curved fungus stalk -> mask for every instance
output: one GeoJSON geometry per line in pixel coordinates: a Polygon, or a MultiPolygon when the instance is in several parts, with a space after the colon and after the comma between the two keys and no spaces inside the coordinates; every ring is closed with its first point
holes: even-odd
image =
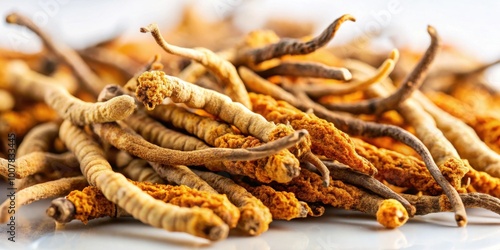
{"type": "Polygon", "coordinates": [[[311,138],[311,150],[314,154],[323,155],[330,159],[335,159],[349,166],[358,171],[372,175],[376,173],[376,170],[371,163],[357,154],[354,149],[354,146],[348,135],[339,130],[331,123],[312,115],[307,114],[297,109],[291,105],[283,101],[275,101],[272,97],[251,93],[249,94],[254,107],[254,111],[262,115],[271,121],[278,123],[288,123],[295,129],[304,129],[310,132],[311,138]]]}
{"type": "Polygon", "coordinates": [[[427,74],[427,72],[431,64],[435,57],[440,46],[440,39],[436,31],[432,26],[428,26],[427,30],[431,38],[431,43],[426,52],[419,62],[397,90],[393,93],[385,97],[370,99],[354,103],[338,103],[322,104],[329,109],[337,111],[342,111],[357,114],[368,113],[379,114],[389,110],[395,109],[397,107],[412,95],[422,84],[427,74]]]}
{"type": "Polygon", "coordinates": [[[53,109],[58,113],[61,118],[68,119],[73,123],[81,126],[93,123],[99,123],[110,122],[123,119],[132,113],[136,107],[134,99],[129,96],[121,96],[105,102],[97,103],[91,103],[85,102],[73,96],[64,88],[54,83],[52,78],[40,74],[30,70],[24,63],[14,62],[9,65],[11,79],[10,83],[15,89],[20,94],[34,98],[35,100],[44,101],[53,109]]]}
{"type": "MultiPolygon", "coordinates": [[[[465,226],[467,221],[465,209],[457,191],[453,187],[445,178],[432,158],[430,151],[417,137],[405,130],[396,126],[362,121],[362,120],[337,114],[327,109],[323,106],[311,100],[303,91],[295,90],[290,86],[284,85],[290,92],[257,76],[254,81],[244,79],[246,85],[250,90],[269,95],[276,99],[284,101],[303,111],[313,111],[318,117],[334,124],[340,130],[352,136],[377,137],[387,136],[403,143],[409,146],[417,152],[421,157],[432,176],[441,187],[450,200],[455,212],[455,219],[458,226],[465,226]]],[[[403,106],[412,100],[407,100],[403,106]]]]}
{"type": "MultiPolygon", "coordinates": [[[[329,95],[345,95],[364,90],[370,86],[386,79],[393,70],[397,61],[399,57],[399,51],[395,49],[391,51],[389,56],[380,66],[377,71],[373,76],[367,77],[361,80],[351,81],[353,82],[342,84],[294,84],[294,88],[299,89],[303,91],[312,98],[317,99],[329,95]]],[[[240,66],[240,75],[251,74],[248,69],[240,66]]],[[[246,78],[252,78],[250,76],[246,78]]]]}
{"type": "Polygon", "coordinates": [[[259,159],[276,153],[284,149],[294,145],[302,140],[302,138],[308,134],[306,130],[296,131],[289,135],[263,145],[246,149],[241,149],[211,148],[193,151],[179,151],[160,147],[147,141],[129,129],[125,129],[115,123],[105,123],[103,124],[93,124],[93,131],[102,139],[119,149],[151,162],[156,162],[169,165],[203,165],[211,162],[230,161],[239,161],[259,159]]]}
{"type": "Polygon", "coordinates": [[[409,217],[406,208],[397,201],[392,199],[384,199],[378,196],[371,194],[351,185],[349,185],[337,180],[330,180],[331,185],[327,187],[323,187],[321,179],[309,171],[303,169],[300,175],[287,184],[277,184],[270,185],[275,189],[294,193],[298,199],[308,202],[318,202],[335,207],[351,210],[356,210],[376,216],[379,223],[387,228],[395,228],[405,224],[409,217]]]}
{"type": "Polygon", "coordinates": [[[342,24],[347,21],[355,21],[354,17],[348,14],[345,14],[337,19],[332,23],[318,36],[306,42],[295,39],[283,38],[278,42],[258,48],[243,49],[239,49],[233,61],[234,65],[239,65],[243,64],[248,65],[256,65],[264,61],[280,57],[286,55],[298,55],[309,54],[326,45],[335,35],[342,24]]]}
{"type": "Polygon", "coordinates": [[[227,94],[233,101],[242,103],[246,108],[251,109],[251,104],[248,97],[248,94],[243,83],[238,74],[234,65],[229,62],[208,49],[202,48],[189,49],[176,46],[167,43],[162,36],[157,25],[155,24],[150,24],[149,26],[140,28],[140,31],[144,33],[148,32],[152,34],[156,41],[166,52],[177,55],[189,58],[203,65],[220,79],[223,83],[227,94]]]}
{"type": "Polygon", "coordinates": [[[80,129],[71,124],[68,120],[61,125],[60,132],[60,136],[66,145],[77,157],[80,163],[80,167],[89,184],[97,187],[104,195],[107,199],[121,207],[135,218],[152,226],[165,229],[169,231],[176,231],[189,233],[193,235],[211,240],[218,240],[226,238],[228,233],[228,226],[210,210],[196,207],[190,208],[183,208],[161,202],[146,194],[139,188],[128,181],[123,175],[113,172],[100,146],[95,142],[80,129]]]}
{"type": "Polygon", "coordinates": [[[51,149],[54,142],[58,135],[59,125],[53,122],[48,122],[36,126],[29,131],[24,137],[22,142],[17,149],[16,156],[20,157],[33,152],[46,152],[51,149]]]}
{"type": "MultiPolygon", "coordinates": [[[[178,78],[166,75],[163,71],[144,72],[138,79],[139,83],[136,93],[139,100],[143,102],[148,109],[153,109],[156,105],[161,104],[162,100],[169,97],[176,103],[184,103],[193,108],[200,108],[230,124],[235,125],[242,133],[252,135],[265,142],[273,141],[293,133],[294,130],[289,126],[282,124],[275,125],[259,115],[247,109],[239,103],[233,102],[228,97],[214,91],[208,90],[186,82],[178,78]]],[[[303,155],[310,152],[310,143],[309,138],[307,135],[305,140],[288,149],[298,158],[301,159],[303,155]]],[[[323,173],[329,172],[318,160],[316,167],[321,168],[323,173]]],[[[325,185],[329,183],[325,174],[325,185]]]]}
{"type": "Polygon", "coordinates": [[[392,190],[388,187],[373,177],[353,170],[350,167],[338,162],[333,161],[324,161],[326,166],[328,167],[331,172],[332,179],[339,180],[345,183],[361,187],[374,193],[386,199],[392,199],[398,201],[402,205],[403,205],[410,216],[413,216],[415,212],[415,208],[406,200],[397,193],[392,190]]]}
{"type": "MultiPolygon", "coordinates": [[[[197,207],[211,210],[225,222],[231,228],[235,227],[239,218],[239,211],[235,206],[230,203],[225,195],[213,194],[193,189],[186,186],[175,186],[160,184],[154,184],[146,182],[139,182],[131,181],[131,183],[148,195],[157,200],[180,207],[189,208],[197,207]]],[[[131,216],[120,207],[107,199],[97,187],[89,186],[80,191],[73,191],[64,198],[57,199],[53,201],[47,211],[48,215],[61,223],[67,223],[74,219],[79,220],[86,224],[90,220],[102,217],[114,217],[131,216]]]]}
{"type": "Polygon", "coordinates": [[[139,158],[135,158],[122,150],[117,152],[109,153],[107,158],[110,163],[116,168],[113,169],[122,174],[129,179],[140,182],[148,182],[160,184],[167,184],[150,165],[147,161],[139,158]]]}
{"type": "MultiPolygon", "coordinates": [[[[194,114],[180,107],[173,105],[163,105],[148,113],[158,119],[172,124],[173,126],[184,129],[189,133],[193,134],[212,146],[226,148],[254,147],[262,144],[261,141],[253,137],[236,134],[228,124],[194,114]]],[[[204,166],[213,171],[226,171],[232,174],[245,175],[263,182],[267,183],[273,180],[280,182],[288,182],[299,173],[300,166],[299,162],[292,153],[285,149],[268,157],[252,161],[229,162],[227,161],[222,162],[222,165],[208,164],[204,166]]]]}
{"type": "Polygon", "coordinates": [[[266,78],[277,75],[289,76],[300,77],[309,77],[320,78],[333,79],[343,81],[347,81],[351,80],[352,76],[348,69],[328,66],[319,63],[313,62],[291,62],[283,61],[279,65],[263,70],[255,72],[261,76],[261,77],[266,78]]]}
{"type": "Polygon", "coordinates": [[[467,104],[451,96],[441,93],[426,93],[426,95],[436,106],[457,118],[458,118],[474,129],[479,138],[488,146],[498,154],[500,154],[500,118],[492,115],[479,113],[474,114],[474,110],[467,104]]]}
{"type": "MultiPolygon", "coordinates": [[[[61,154],[57,154],[42,152],[34,152],[23,156],[15,160],[15,178],[20,179],[39,173],[44,173],[54,171],[72,169],[77,169],[79,165],[78,161],[73,154],[69,152],[61,154]]],[[[9,173],[9,164],[12,165],[12,161],[10,164],[8,159],[0,158],[0,175],[7,177],[9,173]]]]}

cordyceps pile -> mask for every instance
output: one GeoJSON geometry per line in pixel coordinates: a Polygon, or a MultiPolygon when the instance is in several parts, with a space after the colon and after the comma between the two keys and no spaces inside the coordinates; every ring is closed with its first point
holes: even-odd
{"type": "MultiPolygon", "coordinates": [[[[138,29],[138,36],[148,36],[144,41],[123,41],[117,38],[80,50],[75,50],[48,35],[27,18],[15,12],[7,16],[6,23],[26,27],[40,37],[45,47],[40,53],[30,54],[4,50],[0,54],[0,146],[2,179],[17,188],[17,206],[48,198],[54,199],[45,213],[60,224],[80,219],[84,224],[95,218],[131,216],[149,225],[171,231],[182,232],[215,241],[225,239],[230,230],[239,230],[249,235],[259,235],[266,231],[272,221],[322,216],[326,208],[333,207],[359,211],[372,215],[385,228],[398,228],[415,216],[448,211],[454,212],[456,224],[461,227],[467,224],[466,207],[480,207],[500,214],[500,95],[486,84],[483,76],[488,67],[497,63],[483,64],[450,47],[442,46],[438,31],[428,25],[429,45],[424,53],[395,49],[386,54],[371,51],[358,40],[341,47],[325,48],[337,33],[348,32],[346,21],[356,21],[352,15],[344,15],[335,20],[317,36],[287,38],[277,34],[302,35],[312,33],[285,22],[274,26],[276,31],[260,30],[241,35],[228,21],[205,23],[189,11],[177,28],[163,35],[155,23],[138,29]],[[18,144],[17,152],[13,155],[11,145],[18,144]]],[[[6,222],[10,218],[7,200],[0,205],[0,222],[6,222]]]]}

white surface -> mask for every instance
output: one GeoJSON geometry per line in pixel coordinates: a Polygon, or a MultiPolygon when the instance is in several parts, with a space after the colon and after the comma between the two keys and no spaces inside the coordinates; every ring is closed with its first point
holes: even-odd
{"type": "Polygon", "coordinates": [[[350,212],[330,208],[325,215],[319,218],[312,218],[287,221],[273,221],[269,231],[257,237],[244,236],[234,232],[224,241],[214,243],[182,233],[173,233],[150,227],[130,218],[112,219],[100,219],[91,221],[87,226],[76,220],[57,230],[54,223],[44,213],[50,201],[43,201],[21,208],[17,222],[16,244],[5,240],[5,226],[1,227],[0,249],[45,249],[49,250],[62,249],[153,249],[169,250],[173,249],[240,250],[293,249],[297,250],[308,249],[494,249],[500,249],[500,217],[488,211],[477,209],[469,209],[469,225],[465,228],[457,228],[454,224],[452,213],[443,213],[414,218],[399,229],[390,230],[382,228],[373,217],[356,212],[350,212]]]}

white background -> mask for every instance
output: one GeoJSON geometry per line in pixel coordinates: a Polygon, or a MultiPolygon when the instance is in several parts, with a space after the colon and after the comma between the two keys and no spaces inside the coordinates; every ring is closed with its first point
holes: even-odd
{"type": "MultiPolygon", "coordinates": [[[[274,0],[204,0],[194,1],[171,0],[167,1],[155,0],[137,1],[127,0],[93,1],[71,0],[32,0],[28,1],[0,1],[0,16],[4,16],[11,11],[15,10],[34,18],[35,22],[54,35],[76,48],[81,48],[113,36],[125,33],[127,38],[144,39],[138,32],[138,28],[152,22],[161,23],[164,30],[174,26],[180,17],[182,8],[191,3],[196,4],[204,17],[212,20],[224,17],[228,12],[235,11],[235,24],[245,32],[261,27],[270,16],[309,21],[315,23],[317,33],[334,19],[345,13],[352,14],[357,18],[357,22],[337,36],[332,43],[342,44],[359,35],[378,33],[381,38],[375,43],[387,49],[394,47],[409,46],[416,49],[424,49],[429,39],[424,28],[429,24],[435,26],[446,44],[453,44],[486,62],[500,58],[500,33],[497,28],[500,23],[500,1],[445,0],[441,1],[423,0],[418,1],[398,0],[365,1],[329,0],[274,0]]],[[[33,34],[3,23],[0,26],[0,46],[23,51],[37,51],[40,47],[40,42],[33,34]]],[[[496,70],[497,74],[490,74],[488,78],[493,85],[500,87],[500,71],[496,70]]]]}

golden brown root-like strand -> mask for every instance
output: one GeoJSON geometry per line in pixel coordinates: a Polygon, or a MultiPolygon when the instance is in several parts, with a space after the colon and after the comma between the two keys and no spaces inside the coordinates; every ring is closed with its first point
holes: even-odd
{"type": "MultiPolygon", "coordinates": [[[[354,139],[356,150],[359,154],[369,160],[378,170],[377,174],[374,177],[381,181],[386,181],[390,184],[399,187],[417,191],[429,195],[437,195],[442,194],[443,190],[442,189],[426,169],[424,162],[414,157],[401,154],[397,152],[382,148],[378,148],[370,144],[358,139],[354,139]]],[[[446,178],[453,180],[456,176],[449,176],[445,175],[446,178]]],[[[444,173],[454,173],[451,169],[450,171],[443,171],[444,173]]],[[[454,187],[458,189],[460,187],[454,187]]]]}
{"type": "MultiPolygon", "coordinates": [[[[49,153],[43,152],[34,152],[26,155],[15,160],[15,179],[21,179],[33,174],[54,171],[58,170],[77,169],[79,165],[78,161],[72,153],[68,152],[60,155],[56,154],[49,153]]],[[[14,164],[7,159],[0,158],[0,175],[7,177],[9,173],[9,163],[10,165],[14,164]]]]}
{"type": "MultiPolygon", "coordinates": [[[[186,130],[188,133],[193,134],[202,139],[212,146],[226,148],[245,148],[263,145],[261,141],[253,137],[236,134],[232,128],[227,124],[207,117],[203,117],[192,113],[181,107],[174,105],[162,105],[148,113],[152,116],[164,122],[171,124],[176,127],[186,130]]],[[[252,161],[229,161],[217,162],[205,164],[205,167],[213,171],[225,171],[232,174],[248,176],[261,182],[266,183],[272,181],[283,182],[287,182],[298,174],[300,167],[300,163],[290,151],[285,149],[271,156],[252,161]]],[[[141,129],[143,136],[149,140],[152,134],[147,134],[141,129]]],[[[168,146],[157,141],[155,143],[164,147],[168,146]]],[[[147,127],[151,125],[142,123],[138,124],[147,127]]],[[[206,146],[197,148],[198,149],[209,148],[204,144],[206,146]]],[[[135,119],[132,115],[130,118],[135,119]]]]}
{"type": "MultiPolygon", "coordinates": [[[[345,95],[364,90],[370,86],[379,82],[387,78],[391,72],[392,72],[399,57],[399,51],[396,49],[394,49],[389,56],[389,58],[384,61],[373,76],[360,80],[354,81],[350,83],[342,84],[310,84],[306,85],[302,84],[294,84],[294,87],[303,91],[312,98],[317,99],[324,96],[329,95],[345,95]]],[[[247,73],[246,77],[242,75],[242,67],[240,67],[240,74],[243,79],[247,78],[249,80],[255,78],[247,73]]]]}
{"type": "Polygon", "coordinates": [[[14,194],[16,196],[9,196],[0,206],[0,223],[5,223],[9,217],[15,214],[9,214],[9,206],[12,199],[11,197],[15,197],[15,208],[17,211],[20,207],[42,199],[58,197],[59,196],[63,196],[67,194],[73,190],[80,190],[88,185],[86,179],[82,176],[77,176],[79,177],[64,178],[39,184],[37,184],[19,191],[14,194]]]}
{"type": "Polygon", "coordinates": [[[142,159],[136,158],[123,151],[120,151],[112,154],[108,153],[108,159],[116,168],[115,170],[121,173],[126,177],[132,180],[142,182],[148,182],[162,184],[166,184],[165,180],[161,178],[151,166],[148,162],[142,159]]]}
{"type": "Polygon", "coordinates": [[[379,114],[389,110],[394,109],[401,103],[410,97],[414,91],[418,89],[422,84],[427,74],[430,65],[434,59],[440,46],[440,39],[432,26],[428,26],[427,30],[431,38],[431,43],[426,52],[414,69],[407,77],[397,91],[386,97],[380,98],[376,98],[354,103],[338,103],[322,104],[330,110],[342,111],[357,114],[365,113],[372,114],[379,114]]]}
{"type": "Polygon", "coordinates": [[[242,230],[251,235],[258,235],[268,230],[269,225],[272,220],[272,216],[269,210],[260,200],[255,197],[244,188],[235,183],[231,180],[225,177],[209,172],[195,170],[193,171],[208,183],[221,194],[226,194],[231,202],[239,208],[240,212],[240,219],[237,227],[242,230]]]}
{"type": "Polygon", "coordinates": [[[141,28],[141,33],[150,32],[157,42],[166,52],[177,55],[189,58],[203,65],[218,77],[224,84],[224,88],[227,92],[228,96],[235,102],[239,102],[249,109],[251,109],[251,104],[246,89],[233,64],[207,49],[203,48],[188,49],[168,44],[161,35],[158,26],[155,24],[150,24],[149,26],[141,28]]]}
{"type": "Polygon", "coordinates": [[[235,65],[247,64],[248,65],[255,65],[267,60],[280,57],[286,55],[302,55],[311,53],[327,44],[335,35],[341,24],[347,21],[355,21],[354,17],[348,14],[346,14],[337,19],[331,24],[318,36],[306,42],[294,39],[290,39],[282,38],[279,42],[259,48],[251,49],[243,49],[239,51],[234,61],[235,65]]]}
{"type": "Polygon", "coordinates": [[[57,42],[52,39],[28,18],[16,13],[11,13],[6,18],[7,23],[11,23],[25,26],[39,36],[46,47],[60,59],[66,63],[73,71],[89,90],[91,90],[96,97],[104,86],[104,84],[98,76],[90,69],[76,52],[63,43],[57,42]]]}
{"type": "Polygon", "coordinates": [[[187,151],[199,150],[209,148],[204,142],[196,138],[167,128],[144,113],[138,113],[138,112],[125,119],[125,122],[135,131],[147,140],[162,147],[176,150],[187,151]]]}
{"type": "Polygon", "coordinates": [[[200,237],[212,240],[218,240],[226,238],[228,233],[228,226],[210,210],[196,207],[190,208],[183,208],[161,202],[142,192],[142,190],[128,181],[123,175],[113,172],[110,165],[106,160],[103,151],[96,142],[95,142],[80,129],[66,120],[61,126],[60,131],[60,136],[68,148],[75,153],[79,161],[82,172],[90,184],[101,190],[105,197],[112,202],[117,204],[134,217],[145,223],[171,231],[185,232],[200,237]]]}
{"type": "Polygon", "coordinates": [[[217,194],[217,191],[214,189],[207,183],[197,175],[193,171],[187,167],[182,165],[164,165],[157,163],[151,163],[151,165],[156,172],[163,178],[167,180],[168,182],[173,183],[180,185],[185,185],[191,188],[209,193],[217,194]]]}
{"type": "MultiPolygon", "coordinates": [[[[230,124],[234,125],[244,134],[250,134],[265,142],[269,142],[293,133],[293,129],[289,126],[282,124],[275,125],[274,123],[268,121],[260,115],[252,112],[237,102],[232,102],[230,98],[217,92],[201,88],[197,86],[167,75],[161,71],[152,71],[150,72],[144,72],[138,79],[139,85],[136,91],[137,98],[145,104],[148,109],[153,109],[157,104],[161,104],[162,100],[169,96],[175,102],[184,103],[190,107],[195,108],[200,108],[230,124]]],[[[310,142],[307,135],[305,140],[297,145],[288,149],[300,159],[301,154],[309,151],[310,142]]]]}
{"type": "Polygon", "coordinates": [[[421,93],[416,93],[415,98],[422,106],[435,120],[438,127],[446,137],[454,146],[461,157],[466,159],[470,162],[471,166],[477,170],[484,171],[495,177],[500,177],[500,155],[489,148],[477,135],[474,130],[463,122],[437,107],[421,93]]]}
{"type": "Polygon", "coordinates": [[[49,123],[44,123],[37,126],[33,128],[27,133],[22,142],[17,149],[16,156],[19,157],[23,156],[29,153],[36,152],[47,152],[52,148],[52,144],[57,137],[58,136],[59,126],[58,124],[51,122],[49,123]]]}
{"type": "Polygon", "coordinates": [[[154,109],[156,105],[160,105],[166,97],[170,97],[175,103],[184,103],[193,108],[200,108],[230,124],[234,125],[244,134],[250,134],[266,142],[270,140],[269,137],[271,133],[277,126],[269,122],[263,117],[252,112],[240,103],[234,102],[228,97],[217,92],[205,89],[184,81],[178,78],[166,75],[163,71],[144,72],[138,79],[139,83],[136,93],[137,98],[150,110],[154,109]]]}
{"type": "MultiPolygon", "coordinates": [[[[416,208],[416,215],[424,215],[432,213],[445,212],[453,210],[447,197],[443,195],[439,196],[425,196],[427,195],[420,196],[404,194],[401,195],[411,202],[416,208]]],[[[459,194],[463,202],[465,207],[470,208],[483,208],[491,211],[496,213],[500,215],[500,199],[487,194],[477,193],[469,193],[465,194],[459,194]]]]}
{"type": "Polygon", "coordinates": [[[390,228],[394,228],[403,225],[409,217],[406,208],[397,201],[393,199],[385,199],[362,190],[354,186],[346,184],[338,180],[330,180],[330,186],[326,187],[322,186],[322,181],[318,176],[307,170],[302,170],[300,175],[288,183],[284,184],[273,183],[271,186],[277,190],[293,192],[298,199],[308,202],[318,202],[340,208],[357,210],[365,213],[377,216],[377,220],[385,227],[390,228]]]}
{"type": "Polygon", "coordinates": [[[311,151],[316,154],[325,156],[330,159],[335,159],[357,170],[371,175],[377,172],[372,164],[365,159],[359,156],[355,151],[354,146],[349,136],[338,129],[331,123],[312,115],[307,114],[287,103],[283,101],[276,101],[271,97],[250,93],[251,100],[254,107],[254,111],[262,115],[271,121],[278,123],[289,123],[295,129],[304,129],[310,132],[311,138],[311,151]]]}
{"type": "MultiPolygon", "coordinates": [[[[231,227],[235,227],[239,218],[239,209],[232,205],[225,195],[213,194],[195,190],[185,186],[175,186],[159,184],[154,184],[146,182],[136,182],[132,181],[133,184],[155,199],[174,205],[187,208],[196,207],[206,208],[211,210],[222,219],[231,227]]],[[[66,198],[54,200],[46,213],[58,222],[65,223],[75,219],[79,220],[86,224],[89,220],[102,217],[113,217],[130,216],[127,212],[110,201],[109,202],[99,189],[93,186],[89,186],[81,191],[72,191],[66,198]]]]}
{"type": "Polygon", "coordinates": [[[463,178],[467,180],[471,183],[467,187],[467,191],[470,193],[476,192],[485,193],[500,199],[500,178],[493,177],[485,172],[478,171],[470,167],[469,170],[463,178]]]}
{"type": "Polygon", "coordinates": [[[458,118],[474,129],[476,133],[482,141],[498,154],[500,154],[500,118],[493,115],[475,112],[469,105],[451,96],[441,93],[425,93],[428,98],[437,106],[441,109],[458,118]]]}
{"type": "Polygon", "coordinates": [[[354,118],[339,115],[314,102],[302,91],[293,91],[293,88],[288,88],[294,95],[275,85],[264,80],[265,81],[255,81],[253,85],[246,85],[252,90],[256,91],[261,90],[273,97],[280,100],[284,100],[303,111],[313,110],[315,115],[332,123],[336,126],[335,127],[348,134],[354,136],[377,137],[387,136],[403,143],[409,146],[417,152],[422,158],[427,168],[435,180],[442,188],[451,201],[456,215],[455,219],[459,225],[464,226],[466,222],[466,213],[461,200],[457,192],[443,176],[433,159],[431,154],[424,144],[415,136],[402,128],[395,126],[370,122],[366,122],[362,120],[354,118]]]}
{"type": "Polygon", "coordinates": [[[237,183],[242,186],[249,191],[252,195],[261,200],[264,205],[270,210],[273,219],[285,220],[289,220],[297,218],[301,218],[306,217],[309,213],[313,214],[311,207],[309,207],[307,203],[299,201],[292,192],[279,191],[275,191],[272,187],[265,185],[252,186],[243,182],[244,181],[238,181],[237,183]]]}
{"type": "Polygon", "coordinates": [[[311,62],[281,62],[280,64],[274,67],[264,70],[256,72],[258,74],[262,77],[266,78],[277,75],[293,76],[298,77],[310,77],[321,78],[334,79],[344,81],[351,80],[352,76],[348,69],[344,68],[339,68],[327,66],[319,63],[311,62]]]}
{"type": "Polygon", "coordinates": [[[112,99],[106,102],[94,103],[87,103],[71,95],[67,90],[60,86],[53,83],[53,78],[45,76],[30,70],[24,63],[14,62],[10,64],[11,84],[15,89],[15,91],[23,95],[31,97],[37,100],[43,100],[53,109],[58,113],[61,118],[71,120],[72,123],[82,126],[92,123],[98,123],[109,122],[123,119],[132,113],[136,107],[134,98],[127,96],[121,96],[112,99]]]}
{"type": "Polygon", "coordinates": [[[318,171],[321,175],[323,177],[324,185],[327,186],[329,185],[330,176],[330,172],[329,170],[321,160],[315,155],[311,152],[307,152],[301,159],[302,161],[307,162],[314,166],[318,171]]]}
{"type": "Polygon", "coordinates": [[[346,183],[365,188],[365,189],[370,191],[386,199],[392,199],[397,200],[400,204],[404,206],[410,216],[413,216],[415,213],[415,209],[408,201],[376,179],[372,176],[367,175],[356,171],[353,171],[350,167],[338,162],[332,161],[324,161],[325,165],[328,167],[331,172],[331,176],[333,179],[340,180],[346,183]]]}
{"type": "Polygon", "coordinates": [[[236,149],[214,148],[205,149],[193,151],[179,151],[162,148],[148,142],[138,135],[126,129],[121,128],[117,123],[106,123],[104,124],[93,124],[93,130],[97,135],[117,148],[125,151],[131,154],[151,162],[156,162],[169,165],[203,165],[211,162],[253,160],[265,157],[274,154],[299,142],[308,134],[306,130],[301,130],[297,131],[292,134],[282,138],[257,147],[245,149],[236,149]]]}

